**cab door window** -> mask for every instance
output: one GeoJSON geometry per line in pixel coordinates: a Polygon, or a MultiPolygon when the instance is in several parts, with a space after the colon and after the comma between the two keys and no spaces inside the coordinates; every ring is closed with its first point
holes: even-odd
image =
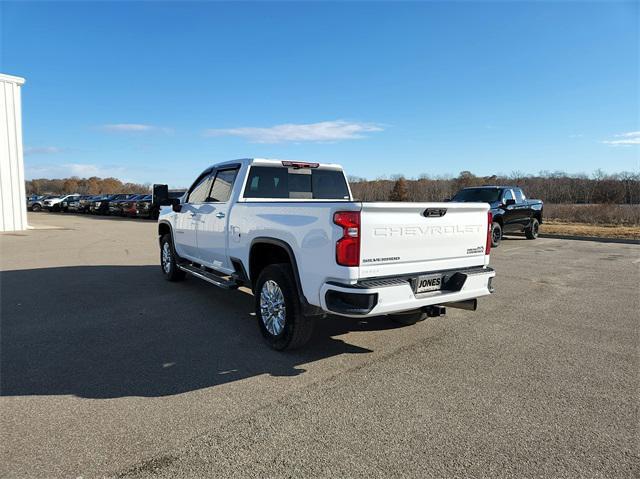
{"type": "Polygon", "coordinates": [[[187,203],[201,203],[206,202],[210,192],[212,184],[213,179],[211,174],[207,173],[200,178],[195,184],[192,188],[187,199],[187,203]]]}

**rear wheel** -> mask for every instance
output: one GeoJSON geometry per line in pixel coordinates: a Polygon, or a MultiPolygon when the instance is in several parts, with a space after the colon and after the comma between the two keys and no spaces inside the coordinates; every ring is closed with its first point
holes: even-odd
{"type": "Polygon", "coordinates": [[[535,239],[538,237],[539,233],[539,221],[535,218],[531,220],[531,225],[530,223],[529,227],[525,228],[525,235],[527,239],[535,239]]]}
{"type": "Polygon", "coordinates": [[[35,212],[38,212],[42,210],[42,206],[41,205],[36,203],[37,204],[32,205],[31,210],[35,212]]]}
{"type": "Polygon", "coordinates": [[[492,222],[491,243],[491,247],[495,247],[499,246],[500,243],[502,238],[502,229],[500,224],[496,222],[492,222]]]}
{"type": "Polygon", "coordinates": [[[171,236],[170,234],[165,234],[161,239],[160,247],[161,251],[160,255],[162,272],[165,277],[168,281],[179,281],[185,278],[186,273],[177,267],[177,256],[174,249],[171,236]]]}
{"type": "Polygon", "coordinates": [[[268,265],[263,269],[258,278],[254,292],[255,304],[255,310],[260,330],[263,336],[272,348],[279,350],[299,348],[308,342],[312,335],[314,323],[313,318],[304,316],[302,312],[302,307],[297,289],[294,280],[293,272],[290,265],[285,263],[268,265]]]}
{"type": "Polygon", "coordinates": [[[427,314],[421,311],[411,311],[409,312],[390,315],[388,316],[390,320],[398,324],[403,325],[413,325],[427,318],[427,314]]]}

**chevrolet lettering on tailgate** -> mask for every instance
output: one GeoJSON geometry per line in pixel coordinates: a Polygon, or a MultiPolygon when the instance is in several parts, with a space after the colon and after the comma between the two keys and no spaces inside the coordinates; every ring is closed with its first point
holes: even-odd
{"type": "Polygon", "coordinates": [[[374,228],[374,236],[381,236],[385,237],[398,236],[417,236],[466,234],[474,234],[480,232],[484,226],[480,225],[457,225],[435,226],[427,226],[418,225],[414,226],[382,227],[374,228]]]}

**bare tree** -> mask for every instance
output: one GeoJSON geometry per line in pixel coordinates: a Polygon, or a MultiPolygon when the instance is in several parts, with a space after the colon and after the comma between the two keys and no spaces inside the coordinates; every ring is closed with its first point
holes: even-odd
{"type": "Polygon", "coordinates": [[[407,183],[404,177],[399,177],[396,181],[389,197],[389,201],[408,201],[408,194],[407,183]]]}

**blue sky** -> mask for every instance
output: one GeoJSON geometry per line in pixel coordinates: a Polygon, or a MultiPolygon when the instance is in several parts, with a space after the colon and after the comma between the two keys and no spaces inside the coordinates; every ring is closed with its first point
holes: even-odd
{"type": "Polygon", "coordinates": [[[26,77],[23,95],[25,157],[27,177],[114,176],[129,180],[185,186],[208,164],[239,157],[269,157],[342,163],[351,175],[373,178],[384,175],[456,175],[464,169],[480,174],[559,170],[590,173],[599,167],[608,172],[640,170],[639,67],[639,3],[513,2],[333,3],[306,2],[288,3],[127,3],[1,3],[1,72],[26,77]]]}

